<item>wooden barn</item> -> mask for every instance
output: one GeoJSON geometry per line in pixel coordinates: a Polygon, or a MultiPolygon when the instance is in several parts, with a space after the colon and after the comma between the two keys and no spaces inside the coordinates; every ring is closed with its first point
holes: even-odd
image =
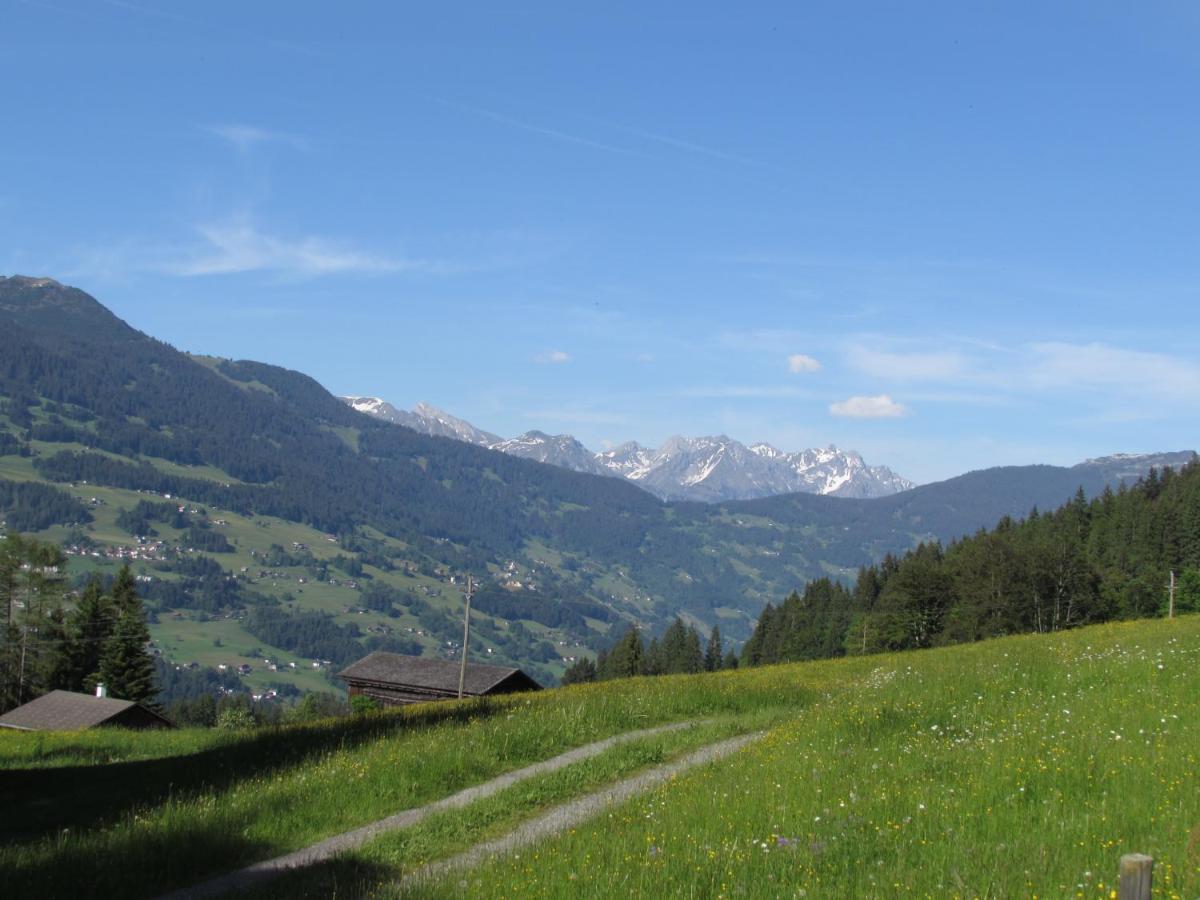
{"type": "Polygon", "coordinates": [[[137,729],[174,727],[170,721],[157,713],[133,701],[58,690],[54,690],[28,703],[0,715],[0,727],[21,730],[77,730],[103,726],[113,726],[137,729]]]}
{"type": "MultiPolygon", "coordinates": [[[[372,653],[343,670],[338,676],[347,682],[350,696],[367,696],[388,705],[397,705],[458,698],[460,663],[378,651],[372,653]]],[[[541,690],[541,686],[520,669],[473,663],[467,663],[463,690],[463,696],[485,696],[541,690]]]]}

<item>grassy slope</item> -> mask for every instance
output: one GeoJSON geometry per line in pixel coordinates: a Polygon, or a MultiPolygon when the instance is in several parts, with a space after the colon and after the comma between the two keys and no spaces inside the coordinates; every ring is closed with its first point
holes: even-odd
{"type": "Polygon", "coordinates": [[[870,659],[871,671],[856,670],[847,684],[731,762],[695,773],[614,811],[609,818],[513,858],[495,862],[425,894],[485,896],[557,896],[565,884],[580,885],[574,896],[659,892],[676,896],[773,896],[802,888],[814,896],[1109,896],[1119,855],[1145,851],[1157,859],[1156,886],[1163,896],[1196,897],[1200,891],[1200,798],[1194,781],[1200,758],[1200,616],[1182,620],[1104,626],[1052,637],[1009,639],[947,650],[870,659]]]}
{"type": "Polygon", "coordinates": [[[602,736],[671,719],[718,718],[709,731],[603,757],[585,769],[515,788],[483,806],[440,818],[416,833],[384,837],[339,861],[267,891],[276,896],[366,891],[420,864],[508,827],[543,804],[576,795],[588,786],[730,731],[773,725],[766,740],[737,756],[684,777],[587,827],[429,890],[450,894],[545,896],[659,892],[696,896],[789,894],[802,887],[814,896],[1107,894],[1119,854],[1140,850],[1159,859],[1157,884],[1185,897],[1200,891],[1200,799],[1192,781],[1200,759],[1200,615],[1171,621],[1129,623],[931,651],[687,677],[636,680],[561,690],[484,705],[442,705],[354,721],[240,737],[200,731],[137,735],[0,735],[0,793],[13,803],[0,863],[17,887],[80,878],[104,886],[139,871],[144,894],[304,844],[602,736]]]}

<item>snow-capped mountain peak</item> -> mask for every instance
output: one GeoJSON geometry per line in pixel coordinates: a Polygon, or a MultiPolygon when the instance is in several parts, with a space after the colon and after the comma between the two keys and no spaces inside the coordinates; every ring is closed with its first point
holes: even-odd
{"type": "Polygon", "coordinates": [[[381,416],[381,413],[385,413],[390,404],[380,398],[372,397],[348,397],[343,398],[351,407],[358,411],[366,413],[370,415],[381,416]]]}
{"type": "Polygon", "coordinates": [[[691,438],[675,434],[655,450],[631,441],[595,454],[570,435],[551,435],[536,430],[505,440],[425,403],[418,404],[411,412],[399,410],[377,397],[348,397],[343,399],[358,411],[427,433],[459,439],[498,451],[583,472],[625,478],[663,499],[714,502],[800,492],[856,497],[884,496],[915,486],[883,466],[867,466],[857,452],[840,450],[834,446],[787,453],[761,441],[748,447],[724,434],[691,438]]]}

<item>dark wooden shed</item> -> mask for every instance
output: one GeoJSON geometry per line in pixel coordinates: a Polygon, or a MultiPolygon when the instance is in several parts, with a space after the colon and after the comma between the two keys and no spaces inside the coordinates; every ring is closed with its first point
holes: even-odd
{"type": "MultiPolygon", "coordinates": [[[[338,676],[347,682],[350,696],[367,696],[389,705],[398,705],[457,698],[461,664],[455,662],[376,651],[343,670],[338,676]]],[[[485,696],[541,690],[541,686],[520,669],[473,663],[467,663],[463,696],[485,696]]]]}
{"type": "Polygon", "coordinates": [[[54,690],[0,716],[0,727],[22,730],[78,730],[101,726],[114,726],[137,729],[174,727],[170,721],[157,713],[133,701],[58,690],[54,690]]]}

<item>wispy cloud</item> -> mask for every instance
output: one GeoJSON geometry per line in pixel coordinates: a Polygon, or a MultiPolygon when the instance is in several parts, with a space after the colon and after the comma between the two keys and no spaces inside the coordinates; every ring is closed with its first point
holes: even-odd
{"type": "Polygon", "coordinates": [[[627,156],[645,156],[637,151],[557,129],[529,122],[486,108],[442,98],[432,98],[443,105],[479,116],[507,126],[543,136],[554,140],[627,156]]]}
{"type": "Polygon", "coordinates": [[[1043,389],[1089,388],[1107,390],[1118,394],[1195,402],[1200,398],[1200,365],[1192,361],[1159,353],[1125,349],[1101,343],[1075,344],[1056,342],[1044,342],[1028,345],[1032,356],[1027,376],[1033,386],[1043,389]]]}
{"type": "Polygon", "coordinates": [[[501,245],[499,250],[490,249],[480,236],[471,236],[469,243],[458,237],[451,243],[434,237],[426,238],[427,249],[439,245],[446,253],[412,254],[397,246],[368,246],[346,237],[297,232],[266,225],[249,212],[239,212],[226,217],[195,223],[183,235],[157,239],[144,236],[115,237],[74,247],[53,269],[66,276],[124,279],[134,275],[149,274],[194,277],[263,273],[285,279],[306,279],[329,275],[386,275],[457,276],[524,265],[527,259],[501,245]]]}
{"type": "Polygon", "coordinates": [[[310,141],[301,135],[267,129],[252,125],[233,123],[226,123],[205,126],[203,130],[235,147],[241,152],[245,152],[257,146],[270,143],[284,144],[298,150],[310,150],[310,141]]]}
{"type": "Polygon", "coordinates": [[[608,126],[637,137],[692,154],[700,155],[714,159],[759,168],[776,168],[758,160],[692,141],[682,139],[663,133],[645,130],[609,122],[604,122],[608,126]]]}
{"type": "Polygon", "coordinates": [[[168,273],[183,276],[205,276],[264,271],[307,277],[344,273],[371,274],[438,270],[442,263],[373,254],[318,236],[288,237],[266,233],[243,216],[230,220],[198,226],[201,245],[163,264],[161,268],[168,273]]]}
{"type": "Polygon", "coordinates": [[[908,411],[904,405],[896,402],[887,394],[872,396],[852,396],[844,401],[832,403],[829,408],[831,414],[835,416],[854,418],[898,418],[907,415],[908,411]]]}
{"type": "Polygon", "coordinates": [[[931,393],[909,395],[942,403],[960,403],[972,406],[1039,402],[1049,397],[1069,397],[1074,411],[1089,421],[1126,421],[1167,417],[1182,408],[1195,409],[1200,405],[1200,362],[1180,356],[1095,342],[1042,341],[1007,346],[975,340],[940,338],[936,349],[917,346],[913,349],[895,349],[895,342],[884,338],[857,339],[847,346],[845,360],[852,369],[885,383],[930,385],[931,393]]]}
{"type": "Polygon", "coordinates": [[[877,349],[863,344],[853,344],[847,350],[847,359],[850,365],[862,373],[876,377],[907,381],[941,381],[961,377],[969,368],[968,359],[958,350],[948,350],[928,352],[897,352],[877,349]]]}
{"type": "Polygon", "coordinates": [[[791,373],[796,374],[812,373],[820,370],[821,366],[820,362],[811,356],[804,354],[790,354],[787,359],[788,368],[791,373]]]}
{"type": "Polygon", "coordinates": [[[537,355],[533,357],[533,361],[540,364],[564,364],[570,362],[572,358],[569,353],[561,350],[551,350],[537,355]]]}

